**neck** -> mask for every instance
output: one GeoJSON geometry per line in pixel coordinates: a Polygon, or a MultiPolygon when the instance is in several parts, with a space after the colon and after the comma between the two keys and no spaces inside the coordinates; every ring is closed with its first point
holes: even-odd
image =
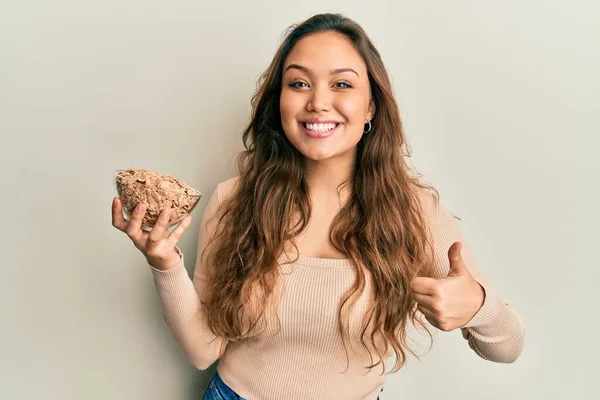
{"type": "Polygon", "coordinates": [[[315,161],[315,160],[306,159],[306,178],[309,189],[313,196],[318,197],[327,197],[334,196],[338,197],[341,192],[348,192],[352,187],[352,178],[354,163],[354,157],[343,160],[337,159],[331,159],[315,161]]]}

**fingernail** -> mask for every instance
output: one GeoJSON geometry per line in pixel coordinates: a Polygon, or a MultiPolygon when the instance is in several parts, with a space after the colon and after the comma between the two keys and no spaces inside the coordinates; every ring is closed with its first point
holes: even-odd
{"type": "Polygon", "coordinates": [[[164,218],[165,218],[169,217],[170,211],[167,209],[163,211],[161,216],[164,218]]]}
{"type": "Polygon", "coordinates": [[[138,204],[136,208],[136,211],[142,211],[143,207],[143,204],[138,204]]]}

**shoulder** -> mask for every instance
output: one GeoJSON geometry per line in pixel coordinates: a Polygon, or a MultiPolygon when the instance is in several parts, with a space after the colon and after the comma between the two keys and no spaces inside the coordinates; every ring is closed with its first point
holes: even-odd
{"type": "Polygon", "coordinates": [[[436,230],[441,229],[446,229],[448,225],[455,225],[460,218],[456,217],[442,201],[438,192],[430,188],[425,188],[417,187],[415,190],[417,200],[418,200],[421,212],[425,222],[428,226],[436,230]]]}
{"type": "Polygon", "coordinates": [[[434,189],[417,186],[415,184],[414,189],[415,197],[417,200],[421,209],[420,211],[424,214],[425,217],[430,217],[438,212],[441,205],[438,193],[433,190],[434,189]]]}
{"type": "Polygon", "coordinates": [[[219,182],[215,190],[218,202],[221,203],[232,195],[233,195],[234,191],[236,188],[240,178],[239,176],[236,176],[220,182],[219,182]]]}
{"type": "Polygon", "coordinates": [[[216,187],[214,189],[208,199],[204,213],[204,218],[208,221],[212,220],[216,216],[221,214],[222,208],[224,201],[228,199],[233,193],[239,177],[235,177],[217,183],[216,187]]]}

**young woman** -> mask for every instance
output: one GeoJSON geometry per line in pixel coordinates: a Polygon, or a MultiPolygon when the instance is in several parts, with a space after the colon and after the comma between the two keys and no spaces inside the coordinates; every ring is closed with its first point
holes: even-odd
{"type": "Polygon", "coordinates": [[[298,399],[377,399],[389,372],[384,365],[389,356],[395,356],[394,373],[406,363],[407,351],[418,357],[406,343],[407,322],[427,329],[427,322],[444,332],[460,329],[470,348],[485,360],[508,363],[515,361],[523,349],[524,329],[520,316],[504,302],[486,281],[454,218],[440,202],[435,189],[421,182],[405,163],[409,153],[389,78],[378,51],[358,23],[335,13],[313,16],[289,31],[261,80],[252,101],[252,118],[242,137],[245,147],[238,160],[239,176],[219,183],[208,201],[202,219],[193,281],[187,274],[182,254],[176,244],[191,222],[190,216],[171,233],[165,231],[166,219],[160,219],[149,233],[139,229],[145,208],[136,210],[128,224],[122,217],[119,199],[113,205],[113,226],[126,233],[145,256],[152,271],[168,327],[192,364],[203,371],[219,359],[217,372],[203,398],[263,400],[298,399]]]}

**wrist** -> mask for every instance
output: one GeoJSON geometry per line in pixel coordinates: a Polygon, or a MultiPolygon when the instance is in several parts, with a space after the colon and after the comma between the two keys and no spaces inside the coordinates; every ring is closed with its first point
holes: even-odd
{"type": "Polygon", "coordinates": [[[171,256],[170,256],[164,261],[154,263],[150,263],[153,267],[162,271],[166,271],[174,268],[180,263],[182,256],[181,250],[176,247],[173,252],[171,256]]]}
{"type": "Polygon", "coordinates": [[[477,312],[479,311],[485,302],[485,299],[486,295],[485,290],[482,285],[478,282],[476,282],[477,284],[477,297],[476,306],[477,312]]]}

